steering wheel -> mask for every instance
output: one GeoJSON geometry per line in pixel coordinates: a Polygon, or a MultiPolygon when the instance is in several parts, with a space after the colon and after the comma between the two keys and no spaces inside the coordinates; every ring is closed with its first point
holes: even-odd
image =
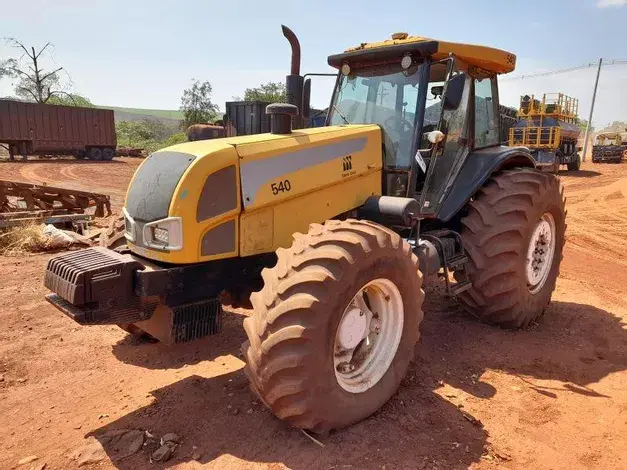
{"type": "Polygon", "coordinates": [[[384,125],[386,129],[393,129],[398,130],[399,134],[407,131],[413,128],[413,124],[397,115],[392,115],[384,120],[384,125]],[[399,128],[396,127],[396,124],[400,124],[399,128]]]}

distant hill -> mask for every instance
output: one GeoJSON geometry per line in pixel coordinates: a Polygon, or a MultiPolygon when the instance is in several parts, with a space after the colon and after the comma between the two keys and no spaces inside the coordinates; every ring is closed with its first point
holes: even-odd
{"type": "MultiPolygon", "coordinates": [[[[110,106],[97,106],[95,107],[110,109],[114,110],[115,121],[137,121],[145,119],[155,119],[160,121],[167,125],[174,126],[178,126],[183,117],[182,111],[178,110],[143,109],[139,108],[130,108],[110,106]]],[[[218,118],[222,117],[223,113],[218,113],[218,118]]]]}
{"type": "Polygon", "coordinates": [[[172,125],[177,126],[184,115],[181,111],[177,110],[142,109],[138,108],[129,108],[109,106],[98,106],[96,107],[110,109],[114,110],[115,121],[136,121],[146,119],[155,119],[160,121],[167,125],[172,125]]]}

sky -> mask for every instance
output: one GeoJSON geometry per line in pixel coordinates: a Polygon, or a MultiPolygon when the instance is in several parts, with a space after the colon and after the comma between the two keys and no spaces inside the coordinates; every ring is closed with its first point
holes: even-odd
{"type": "MultiPolygon", "coordinates": [[[[351,1],[249,0],[205,1],[85,0],[30,0],[27,4],[13,0],[0,0],[0,37],[14,37],[26,44],[40,47],[49,41],[54,44],[53,57],[46,56],[44,66],[63,66],[72,80],[72,91],[84,95],[99,105],[160,109],[178,109],[183,89],[189,86],[193,78],[210,81],[213,87],[213,100],[223,111],[225,102],[242,95],[245,89],[270,81],[283,81],[289,71],[290,49],[280,30],[281,23],[288,26],[299,36],[302,52],[302,72],[334,72],[326,63],[327,56],[363,42],[382,40],[399,31],[444,40],[479,44],[501,48],[518,55],[517,70],[500,78],[500,103],[516,106],[520,95],[560,91],[580,99],[580,115],[587,119],[598,60],[627,60],[627,0],[528,0],[524,2],[504,0],[441,0],[351,1]],[[515,79],[519,76],[589,64],[594,64],[585,70],[539,78],[515,79]]],[[[614,120],[627,120],[627,85],[627,64],[602,68],[593,123],[602,127],[614,120]]],[[[334,80],[330,78],[314,78],[312,82],[312,105],[323,109],[328,105],[334,80]]],[[[0,59],[13,56],[18,52],[0,41],[0,59]]],[[[0,80],[0,96],[12,95],[11,80],[0,80]]]]}

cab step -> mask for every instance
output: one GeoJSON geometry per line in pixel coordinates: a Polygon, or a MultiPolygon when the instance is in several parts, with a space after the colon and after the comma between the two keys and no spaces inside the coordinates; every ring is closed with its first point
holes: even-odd
{"type": "Polygon", "coordinates": [[[450,295],[454,297],[467,290],[471,288],[472,287],[472,283],[468,280],[464,280],[456,283],[450,283],[449,287],[450,295]]]}
{"type": "Polygon", "coordinates": [[[464,254],[459,254],[447,260],[448,262],[447,266],[449,270],[454,270],[465,265],[468,261],[468,257],[464,254]]]}

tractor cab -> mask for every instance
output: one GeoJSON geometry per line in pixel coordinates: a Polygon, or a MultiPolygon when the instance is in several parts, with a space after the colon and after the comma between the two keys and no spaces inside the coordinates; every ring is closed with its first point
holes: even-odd
{"type": "Polygon", "coordinates": [[[514,70],[515,55],[488,47],[443,42],[396,32],[390,40],[358,46],[328,58],[329,65],[340,69],[329,109],[327,125],[378,124],[382,129],[384,173],[383,195],[419,199],[421,217],[436,217],[443,201],[465,160],[473,150],[499,146],[499,115],[498,92],[496,75],[514,70]]]}

